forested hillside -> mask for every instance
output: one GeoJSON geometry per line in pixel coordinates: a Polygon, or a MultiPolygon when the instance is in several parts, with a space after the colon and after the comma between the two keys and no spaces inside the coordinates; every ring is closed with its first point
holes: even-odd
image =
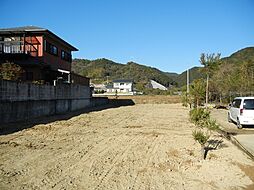
{"type": "MultiPolygon", "coordinates": [[[[186,71],[180,74],[167,72],[163,72],[155,68],[150,67],[138,64],[133,62],[129,62],[126,64],[121,64],[104,58],[102,59],[91,60],[83,59],[73,59],[72,70],[74,72],[84,76],[87,76],[92,79],[93,82],[98,83],[104,82],[108,80],[111,81],[111,80],[124,78],[129,79],[133,79],[137,83],[145,85],[151,79],[156,81],[166,86],[172,85],[180,87],[186,84],[186,71]]],[[[194,80],[203,76],[200,71],[199,67],[193,67],[190,71],[190,83],[194,80]]]]}
{"type": "Polygon", "coordinates": [[[227,94],[231,93],[232,94],[247,95],[254,94],[254,48],[252,47],[248,47],[250,48],[245,48],[234,53],[231,56],[221,59],[221,63],[218,65],[217,69],[213,71],[211,81],[211,89],[214,93],[227,94]]]}
{"type": "Polygon", "coordinates": [[[244,62],[252,62],[254,65],[254,47],[249,47],[242,49],[234,53],[230,56],[228,57],[222,58],[222,60],[224,63],[233,64],[238,64],[238,65],[243,63],[244,62]]]}
{"type": "MultiPolygon", "coordinates": [[[[189,81],[190,83],[194,81],[196,79],[203,78],[205,77],[204,73],[201,72],[201,67],[194,67],[190,69],[189,70],[189,81]]],[[[185,71],[179,75],[175,78],[175,80],[178,85],[178,87],[182,87],[182,86],[186,85],[187,79],[187,71],[185,71]]]]}
{"type": "MultiPolygon", "coordinates": [[[[212,84],[211,89],[217,93],[220,92],[228,92],[230,91],[239,93],[249,91],[254,91],[254,82],[253,84],[254,76],[254,47],[249,47],[240,50],[234,53],[228,57],[222,58],[220,63],[217,63],[216,69],[212,71],[211,80],[210,78],[212,84]]],[[[194,67],[189,70],[190,83],[196,79],[205,78],[204,72],[202,71],[202,67],[194,67]]],[[[184,72],[179,75],[174,79],[179,87],[186,85],[187,74],[185,70],[184,72]]]]}
{"type": "Polygon", "coordinates": [[[133,62],[129,62],[126,64],[119,64],[107,59],[98,59],[94,60],[80,59],[74,59],[72,66],[72,71],[81,75],[90,77],[93,81],[99,83],[116,79],[133,79],[137,83],[141,83],[145,84],[151,79],[152,79],[166,86],[170,84],[174,83],[174,80],[163,72],[155,68],[150,67],[138,64],[133,62]]]}
{"type": "Polygon", "coordinates": [[[176,77],[177,78],[179,74],[178,73],[168,72],[164,72],[165,74],[175,81],[176,81],[176,77]]]}
{"type": "MultiPolygon", "coordinates": [[[[106,59],[89,60],[85,59],[74,59],[72,66],[73,71],[81,75],[90,77],[93,82],[97,82],[99,83],[116,79],[133,79],[139,89],[144,88],[148,81],[152,79],[166,86],[170,84],[180,87],[186,85],[186,71],[180,74],[167,72],[163,72],[157,69],[132,62],[128,62],[127,64],[122,64],[106,59]]],[[[228,57],[222,58],[220,62],[216,64],[216,69],[213,70],[210,77],[210,89],[214,94],[233,93],[254,92],[254,47],[248,47],[234,53],[228,57]]],[[[196,79],[205,78],[205,74],[202,70],[202,67],[194,67],[189,70],[190,83],[196,79]]]]}

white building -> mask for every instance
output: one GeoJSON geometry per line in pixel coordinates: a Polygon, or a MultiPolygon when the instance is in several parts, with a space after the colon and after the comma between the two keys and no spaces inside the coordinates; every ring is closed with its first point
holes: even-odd
{"type": "Polygon", "coordinates": [[[103,84],[90,84],[90,87],[93,87],[93,90],[96,91],[101,91],[102,92],[107,90],[105,85],[103,84]]]}
{"type": "Polygon", "coordinates": [[[107,88],[107,92],[111,92],[124,93],[133,93],[133,80],[124,79],[120,79],[118,80],[114,80],[112,81],[113,85],[108,85],[107,88]]]}
{"type": "Polygon", "coordinates": [[[167,90],[167,88],[161,84],[153,80],[150,80],[151,89],[152,88],[154,89],[167,90]]]}

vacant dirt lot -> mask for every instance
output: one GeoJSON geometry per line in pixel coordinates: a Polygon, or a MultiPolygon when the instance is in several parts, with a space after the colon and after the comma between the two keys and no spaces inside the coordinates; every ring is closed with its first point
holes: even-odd
{"type": "MultiPolygon", "coordinates": [[[[169,95],[141,95],[139,96],[118,96],[117,99],[127,99],[131,100],[136,104],[163,104],[180,103],[181,101],[181,97],[176,95],[175,96],[169,95]]],[[[109,99],[114,99],[117,97],[113,96],[108,96],[109,99]]]]}
{"type": "Polygon", "coordinates": [[[249,189],[253,189],[254,172],[254,163],[229,142],[217,134],[213,136],[210,147],[218,145],[217,150],[210,150],[205,161],[199,159],[200,147],[192,138],[193,125],[188,122],[188,110],[177,104],[139,104],[134,106],[121,107],[83,114],[72,118],[43,125],[38,125],[12,134],[0,136],[0,189],[121,189],[249,189]]]}

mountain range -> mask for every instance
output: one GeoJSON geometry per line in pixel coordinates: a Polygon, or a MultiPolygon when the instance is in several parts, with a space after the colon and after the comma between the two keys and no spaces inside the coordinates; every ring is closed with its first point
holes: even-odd
{"type": "MultiPolygon", "coordinates": [[[[84,59],[74,59],[72,66],[72,71],[78,74],[91,78],[92,82],[97,83],[101,83],[112,80],[117,79],[133,79],[135,83],[144,86],[149,80],[154,80],[162,84],[167,87],[173,85],[179,87],[183,87],[186,83],[187,75],[186,70],[180,74],[169,72],[164,72],[159,70],[159,69],[143,65],[133,62],[129,62],[126,64],[117,63],[111,60],[103,58],[101,59],[92,60],[84,59]]],[[[238,65],[244,62],[248,62],[252,61],[254,64],[254,47],[249,47],[240,50],[234,53],[230,56],[221,59],[223,64],[231,64],[238,65]]],[[[200,67],[194,67],[189,70],[190,83],[196,79],[202,78],[205,76],[201,71],[200,67]]]]}

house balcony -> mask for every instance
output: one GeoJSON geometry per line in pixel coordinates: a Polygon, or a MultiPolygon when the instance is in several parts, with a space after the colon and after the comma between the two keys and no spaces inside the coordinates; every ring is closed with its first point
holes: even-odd
{"type": "Polygon", "coordinates": [[[38,55],[38,49],[31,44],[27,44],[23,42],[13,41],[11,42],[0,42],[0,55],[1,59],[2,57],[19,56],[24,56],[29,55],[35,57],[39,56],[38,55]]]}
{"type": "Polygon", "coordinates": [[[22,58],[28,58],[29,56],[36,57],[38,56],[38,45],[36,44],[31,43],[25,40],[13,40],[12,38],[8,38],[8,40],[0,41],[0,59],[3,60],[14,60],[22,58]]]}

